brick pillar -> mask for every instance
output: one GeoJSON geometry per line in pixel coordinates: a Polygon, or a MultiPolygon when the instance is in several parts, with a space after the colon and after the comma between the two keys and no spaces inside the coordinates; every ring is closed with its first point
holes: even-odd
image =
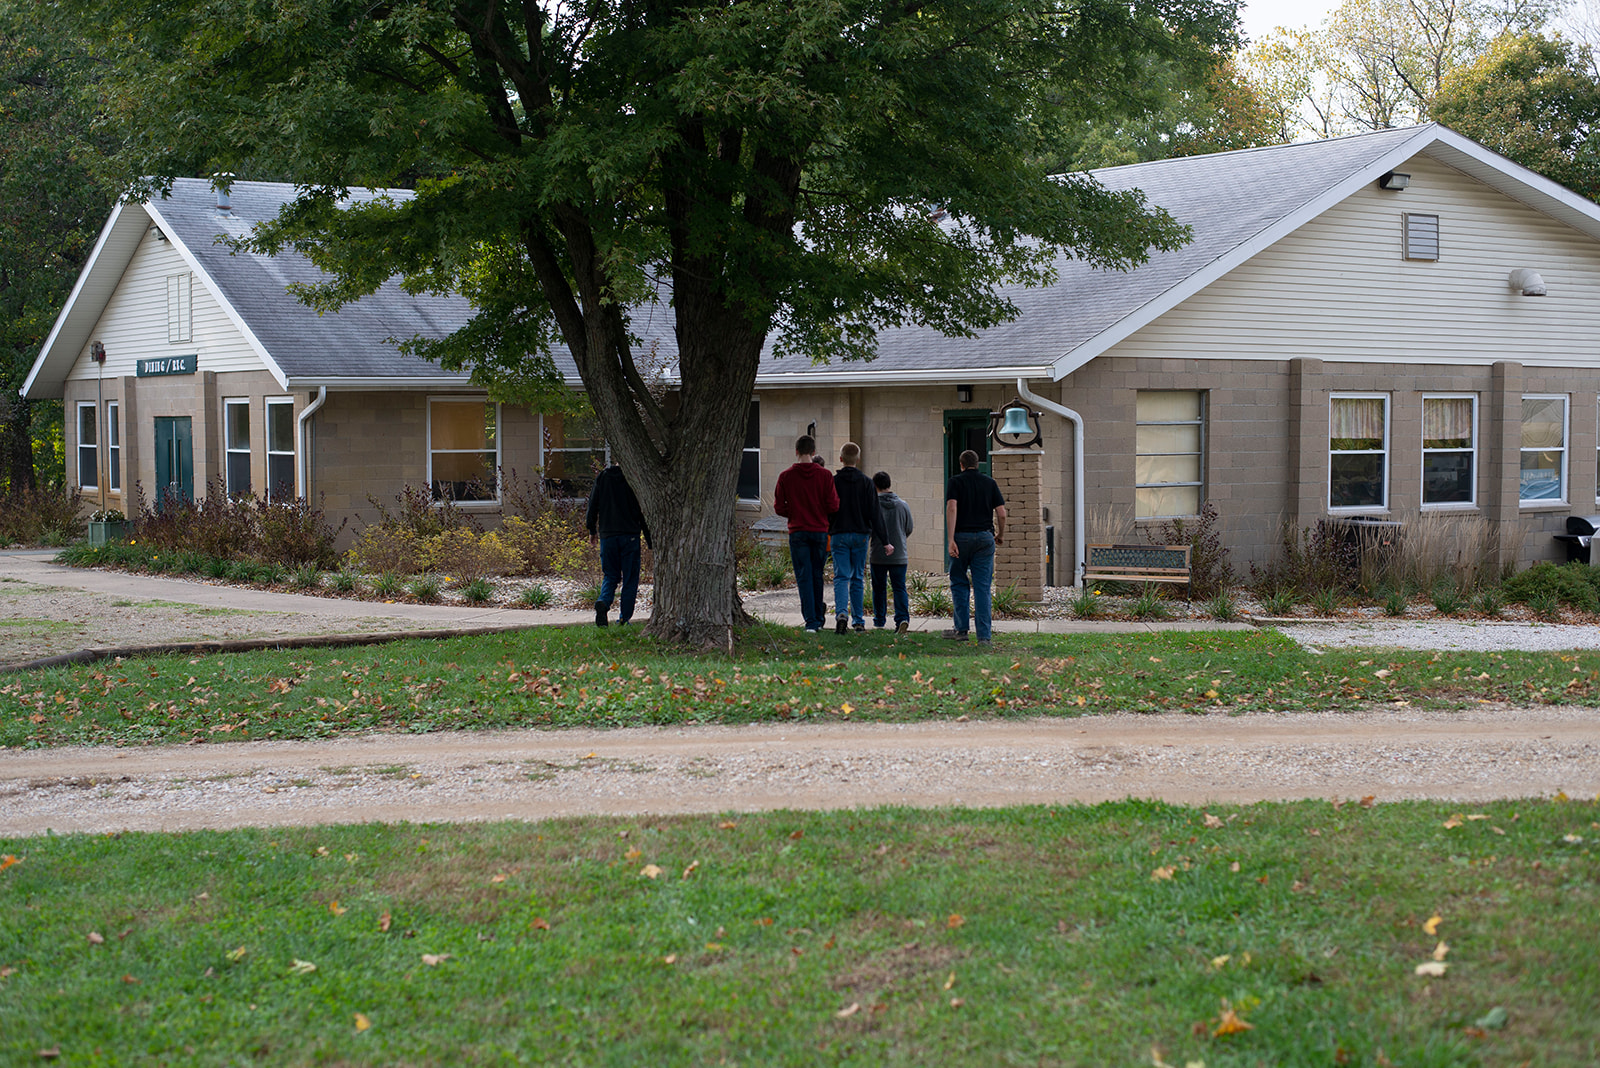
{"type": "Polygon", "coordinates": [[[1042,601],[1044,593],[1045,553],[1042,502],[1042,451],[1035,449],[995,449],[990,452],[991,474],[998,484],[1005,499],[1008,516],[1004,544],[997,549],[994,582],[996,591],[1014,583],[1025,599],[1034,602],[1042,601]]]}

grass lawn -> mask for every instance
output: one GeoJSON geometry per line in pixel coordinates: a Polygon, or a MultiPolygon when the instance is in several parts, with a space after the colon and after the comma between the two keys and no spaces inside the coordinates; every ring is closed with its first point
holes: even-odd
{"type": "Polygon", "coordinates": [[[87,1064],[685,1064],[1380,1066],[1590,1066],[1600,1061],[1600,805],[1559,799],[1467,808],[1432,803],[1259,805],[1198,810],[1136,801],[1090,807],[745,816],[57,837],[0,842],[0,1062],[87,1064]]]}
{"type": "Polygon", "coordinates": [[[1483,702],[1600,704],[1600,653],[1443,653],[1390,650],[1329,650],[1318,656],[1273,632],[1002,636],[993,649],[953,645],[932,634],[809,636],[790,628],[756,629],[733,656],[695,656],[664,649],[633,628],[589,626],[355,648],[149,658],[0,676],[0,746],[317,737],[359,731],[630,725],[866,718],[890,720],[1089,714],[1106,711],[1213,713],[1388,706],[1473,707],[1483,702]]]}

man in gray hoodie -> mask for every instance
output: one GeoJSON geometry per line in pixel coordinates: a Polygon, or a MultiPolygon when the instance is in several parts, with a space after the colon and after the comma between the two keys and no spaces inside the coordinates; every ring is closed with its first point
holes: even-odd
{"type": "Polygon", "coordinates": [[[909,557],[905,541],[913,531],[913,518],[908,504],[891,491],[891,478],[886,472],[878,471],[873,478],[888,545],[875,534],[871,538],[870,563],[875,628],[883,628],[886,624],[886,579],[892,584],[894,601],[894,620],[897,633],[904,634],[909,626],[910,614],[906,578],[909,557]]]}

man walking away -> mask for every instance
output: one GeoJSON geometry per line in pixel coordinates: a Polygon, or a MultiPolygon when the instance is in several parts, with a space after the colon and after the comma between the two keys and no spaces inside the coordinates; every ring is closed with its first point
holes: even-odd
{"type": "Polygon", "coordinates": [[[887,595],[886,580],[893,586],[894,618],[897,634],[903,634],[908,630],[910,616],[906,577],[909,558],[905,542],[913,530],[913,518],[908,504],[891,491],[891,479],[887,472],[879,471],[872,478],[887,538],[895,550],[890,553],[882,540],[875,534],[870,541],[870,559],[875,628],[883,628],[886,624],[887,595]]]}
{"type": "Polygon", "coordinates": [[[640,538],[642,533],[646,543],[650,544],[650,534],[636,496],[619,465],[614,462],[597,476],[589,498],[586,519],[591,545],[598,543],[603,578],[598,598],[595,603],[595,626],[607,627],[607,616],[620,584],[619,624],[628,624],[633,616],[639,580],[641,555],[640,538]]]}
{"type": "Polygon", "coordinates": [[[833,478],[824,467],[812,462],[816,443],[810,435],[802,435],[796,440],[794,464],[779,475],[774,492],[774,511],[788,520],[789,546],[799,594],[805,629],[812,633],[820,633],[824,625],[823,575],[830,517],[840,506],[833,478]]]}
{"type": "Polygon", "coordinates": [[[834,571],[834,592],[837,634],[847,633],[847,621],[858,633],[865,630],[863,610],[864,581],[870,535],[876,535],[884,544],[886,552],[892,554],[896,547],[886,534],[874,484],[860,469],[861,449],[856,443],[846,442],[841,448],[839,458],[841,467],[833,476],[839,505],[830,525],[834,571]],[[847,603],[849,607],[848,621],[845,611],[847,603]]]}
{"type": "Polygon", "coordinates": [[[965,642],[969,636],[969,594],[975,616],[978,642],[988,644],[991,640],[991,602],[995,547],[1003,544],[1006,519],[1005,501],[996,482],[978,470],[979,457],[974,450],[965,450],[960,456],[961,472],[948,481],[946,491],[946,522],[951,593],[953,602],[953,629],[942,632],[945,638],[965,642]]]}

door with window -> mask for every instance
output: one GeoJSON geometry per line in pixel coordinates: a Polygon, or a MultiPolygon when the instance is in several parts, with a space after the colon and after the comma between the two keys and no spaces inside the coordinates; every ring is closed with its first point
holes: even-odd
{"type": "Polygon", "coordinates": [[[193,501],[193,453],[191,417],[154,417],[157,510],[165,510],[169,503],[188,502],[193,501]]]}
{"type": "MultiPolygon", "coordinates": [[[[988,432],[990,414],[984,410],[961,409],[946,411],[944,415],[944,476],[946,482],[961,471],[960,454],[969,449],[977,453],[979,458],[978,469],[985,475],[991,475],[988,432]]],[[[945,513],[945,505],[941,486],[939,512],[942,523],[945,513]]],[[[950,533],[946,529],[945,536],[947,541],[950,533]]]]}

